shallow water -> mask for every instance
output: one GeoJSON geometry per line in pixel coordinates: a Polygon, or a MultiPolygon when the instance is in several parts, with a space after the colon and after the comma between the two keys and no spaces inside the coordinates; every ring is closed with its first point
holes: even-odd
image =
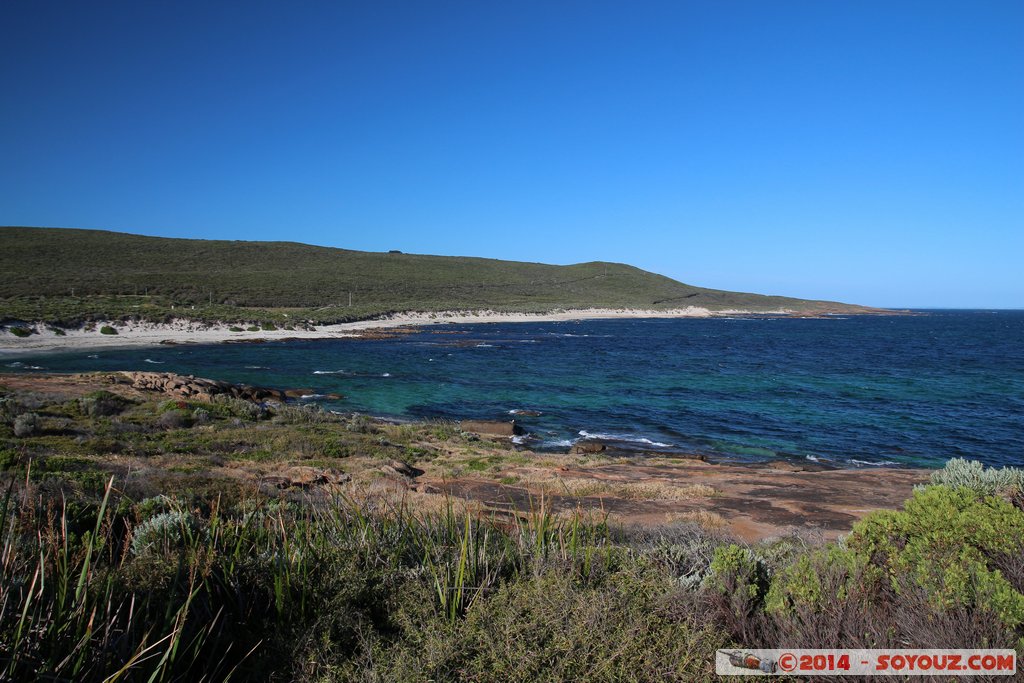
{"type": "Polygon", "coordinates": [[[646,450],[684,450],[734,460],[812,459],[844,466],[937,465],[954,456],[967,457],[998,465],[1024,465],[1024,311],[935,311],[915,317],[860,317],[817,319],[660,319],[504,324],[448,325],[388,340],[335,340],[111,350],[45,355],[3,361],[6,371],[35,367],[58,372],[125,369],[172,371],[239,382],[343,393],[346,400],[323,403],[326,408],[398,417],[509,419],[511,409],[541,410],[542,416],[518,418],[530,434],[527,441],[533,448],[563,448],[585,435],[618,439],[646,450]]]}

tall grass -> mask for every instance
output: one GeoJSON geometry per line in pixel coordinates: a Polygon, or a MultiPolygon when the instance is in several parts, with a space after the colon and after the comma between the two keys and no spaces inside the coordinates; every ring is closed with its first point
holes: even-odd
{"type": "Polygon", "coordinates": [[[414,513],[403,503],[359,503],[340,497],[327,506],[255,499],[226,511],[214,500],[203,513],[174,499],[133,504],[109,480],[101,500],[83,512],[33,496],[30,487],[8,487],[0,511],[0,680],[57,679],[83,681],[142,680],[146,681],[290,679],[331,641],[335,654],[358,647],[370,632],[378,641],[394,631],[388,608],[411,583],[430,584],[442,619],[452,624],[462,619],[475,603],[515,576],[528,576],[557,561],[585,583],[612,565],[621,550],[610,541],[605,524],[578,516],[560,523],[541,505],[529,515],[498,518],[477,515],[449,504],[437,514],[414,513]]]}

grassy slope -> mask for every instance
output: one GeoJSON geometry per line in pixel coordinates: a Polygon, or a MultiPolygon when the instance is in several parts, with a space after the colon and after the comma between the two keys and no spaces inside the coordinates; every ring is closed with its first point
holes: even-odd
{"type": "MultiPolygon", "coordinates": [[[[171,239],[92,230],[0,227],[0,296],[0,313],[14,314],[26,297],[67,298],[73,289],[77,297],[144,294],[160,297],[161,302],[198,303],[212,304],[264,308],[336,308],[344,319],[351,291],[357,318],[388,311],[490,308],[515,311],[544,311],[556,308],[611,307],[650,308],[705,307],[711,309],[830,311],[855,312],[863,309],[834,303],[722,291],[695,287],[623,264],[595,262],[564,266],[475,258],[363,252],[284,242],[256,242],[171,239]]],[[[106,303],[112,313],[120,313],[113,304],[106,303]]]]}

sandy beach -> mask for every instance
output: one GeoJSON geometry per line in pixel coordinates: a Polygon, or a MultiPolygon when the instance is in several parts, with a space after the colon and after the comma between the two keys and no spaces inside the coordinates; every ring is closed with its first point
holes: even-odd
{"type": "Polygon", "coordinates": [[[361,321],[316,327],[312,329],[232,331],[229,324],[208,325],[183,319],[167,324],[142,322],[98,322],[89,329],[70,329],[60,336],[43,324],[33,325],[36,333],[26,337],[17,337],[5,329],[0,331],[0,357],[25,354],[70,351],[82,349],[151,346],[163,344],[210,344],[242,341],[300,339],[322,339],[356,337],[368,331],[404,327],[449,324],[539,322],[631,318],[696,318],[733,315],[788,315],[790,311],[711,311],[705,308],[689,307],[669,310],[599,309],[560,310],[541,314],[476,311],[412,312],[361,321]],[[111,325],[119,332],[115,335],[102,334],[99,330],[104,325],[111,325]]]}

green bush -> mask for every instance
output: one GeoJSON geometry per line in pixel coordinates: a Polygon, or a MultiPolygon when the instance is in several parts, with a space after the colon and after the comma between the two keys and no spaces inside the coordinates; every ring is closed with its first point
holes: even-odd
{"type": "Polygon", "coordinates": [[[276,325],[271,322],[262,322],[261,325],[261,329],[265,331],[276,331],[277,329],[276,325]]]}
{"type": "Polygon", "coordinates": [[[260,327],[255,325],[253,325],[246,328],[248,332],[256,332],[260,331],[260,327]]]}
{"type": "Polygon", "coordinates": [[[16,450],[9,448],[0,448],[0,471],[4,471],[15,468],[19,464],[20,459],[16,450]]]}
{"type": "Polygon", "coordinates": [[[986,468],[981,462],[955,458],[948,461],[943,468],[932,473],[931,478],[931,485],[945,485],[953,488],[964,487],[981,495],[1010,494],[1024,492],[1024,469],[1012,467],[994,468],[986,468]]]}
{"type": "Polygon", "coordinates": [[[14,336],[22,338],[27,337],[35,333],[35,329],[18,326],[13,326],[8,329],[14,336]]]}
{"type": "Polygon", "coordinates": [[[232,326],[228,328],[230,332],[244,332],[243,328],[236,326],[232,326]]]}
{"type": "Polygon", "coordinates": [[[796,607],[819,611],[827,611],[831,605],[848,600],[872,601],[877,595],[883,579],[883,572],[877,567],[870,564],[864,556],[837,545],[832,545],[797,556],[792,563],[782,568],[772,576],[770,587],[765,598],[766,610],[780,617],[790,617],[796,607]]]}
{"type": "Polygon", "coordinates": [[[137,557],[155,553],[166,554],[193,544],[193,540],[200,532],[200,526],[195,518],[189,513],[179,510],[172,510],[153,515],[134,528],[131,543],[131,552],[137,557]]]}
{"type": "Polygon", "coordinates": [[[752,647],[781,641],[795,647],[825,648],[836,642],[847,642],[852,647],[966,647],[970,646],[1003,647],[1024,646],[1024,512],[1000,497],[982,495],[972,487],[931,486],[917,489],[901,510],[875,512],[856,524],[844,541],[810,549],[782,549],[776,561],[765,559],[769,546],[752,549],[734,545],[718,548],[703,587],[714,617],[735,639],[752,647]]]}
{"type": "Polygon", "coordinates": [[[224,418],[238,418],[249,421],[258,420],[266,416],[266,409],[247,400],[235,398],[225,394],[214,395],[210,404],[204,406],[211,414],[224,418]]]}
{"type": "Polygon", "coordinates": [[[419,681],[452,680],[497,681],[689,681],[713,679],[711,653],[727,644],[720,631],[696,618],[680,619],[666,611],[665,586],[656,576],[633,571],[611,573],[592,583],[583,583],[554,565],[536,575],[522,574],[501,586],[493,596],[477,602],[462,620],[450,625],[435,618],[422,594],[412,594],[396,620],[402,626],[406,641],[397,647],[381,649],[375,659],[385,680],[419,681]]]}
{"type": "Polygon", "coordinates": [[[904,576],[926,591],[937,610],[959,607],[977,608],[993,615],[1010,629],[1024,624],[1024,586],[1011,586],[997,566],[1002,558],[1024,555],[1024,512],[1005,501],[993,496],[982,496],[966,487],[931,486],[915,492],[902,511],[887,511],[875,513],[856,525],[847,542],[849,550],[876,565],[885,572],[894,590],[898,590],[904,576]]]}
{"type": "Polygon", "coordinates": [[[100,390],[78,399],[77,408],[80,414],[91,417],[111,416],[122,413],[130,403],[127,399],[107,391],[100,390]]]}
{"type": "Polygon", "coordinates": [[[103,325],[99,330],[101,334],[108,335],[117,335],[118,331],[114,327],[107,325],[103,325]]]}

